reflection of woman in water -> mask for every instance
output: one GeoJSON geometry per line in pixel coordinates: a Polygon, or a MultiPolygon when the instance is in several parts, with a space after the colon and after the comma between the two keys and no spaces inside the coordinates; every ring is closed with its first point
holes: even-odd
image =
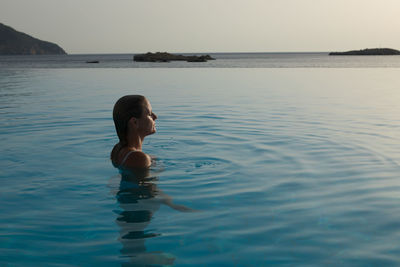
{"type": "Polygon", "coordinates": [[[145,240],[161,235],[153,230],[147,228],[154,214],[159,208],[162,202],[160,201],[157,187],[155,183],[156,178],[150,176],[149,172],[144,170],[137,172],[132,172],[124,170],[121,174],[121,180],[116,193],[116,197],[120,208],[116,222],[120,229],[120,235],[119,240],[122,245],[121,252],[122,256],[130,260],[121,266],[147,266],[172,265],[175,259],[172,255],[164,253],[160,251],[147,251],[145,244],[145,240]]]}
{"type": "Polygon", "coordinates": [[[150,233],[144,230],[149,224],[154,213],[158,210],[160,205],[164,204],[176,210],[183,211],[194,211],[184,206],[174,204],[171,197],[165,194],[157,188],[154,177],[151,177],[149,168],[152,162],[151,157],[142,151],[142,145],[145,137],[156,132],[155,123],[157,116],[152,112],[152,108],[149,101],[143,96],[137,95],[128,95],[119,99],[114,106],[113,114],[113,118],[117,134],[119,139],[119,143],[115,145],[111,153],[111,159],[114,166],[120,169],[121,173],[121,179],[119,189],[116,196],[122,211],[119,212],[119,216],[116,221],[121,229],[120,240],[123,246],[121,251],[123,255],[129,257],[132,265],[165,264],[173,264],[174,258],[161,253],[154,253],[146,252],[145,239],[157,236],[160,234],[150,233]]]}

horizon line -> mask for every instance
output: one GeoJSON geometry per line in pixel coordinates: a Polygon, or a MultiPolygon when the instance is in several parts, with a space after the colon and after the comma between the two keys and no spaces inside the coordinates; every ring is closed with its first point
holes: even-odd
{"type": "Polygon", "coordinates": [[[148,51],[146,52],[107,52],[87,53],[67,53],[67,55],[90,55],[111,54],[118,54],[122,55],[131,54],[144,54],[150,52],[154,53],[159,52],[165,52],[173,54],[279,54],[300,53],[329,53],[333,51],[279,51],[259,52],[261,51],[253,52],[178,52],[158,51],[148,51]]]}

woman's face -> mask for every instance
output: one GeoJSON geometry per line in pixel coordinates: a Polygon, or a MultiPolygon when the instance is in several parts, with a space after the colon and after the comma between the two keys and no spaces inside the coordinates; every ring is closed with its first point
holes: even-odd
{"type": "Polygon", "coordinates": [[[152,108],[150,102],[146,99],[143,104],[143,110],[141,118],[138,119],[138,130],[142,136],[146,136],[152,134],[156,132],[155,119],[156,121],[157,117],[152,111],[152,108]]]}

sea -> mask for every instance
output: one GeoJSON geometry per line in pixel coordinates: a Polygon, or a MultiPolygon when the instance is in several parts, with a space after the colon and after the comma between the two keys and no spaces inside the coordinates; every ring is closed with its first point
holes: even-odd
{"type": "Polygon", "coordinates": [[[294,52],[290,53],[286,52],[284,53],[178,53],[184,55],[209,55],[216,59],[205,62],[187,62],[183,61],[161,62],[156,63],[152,62],[137,62],[133,61],[134,54],[86,54],[26,56],[0,56],[0,68],[96,68],[400,68],[400,57],[396,56],[329,56],[329,52],[294,52]],[[87,63],[92,61],[98,61],[98,63],[87,63]]]}
{"type": "Polygon", "coordinates": [[[0,266],[317,266],[400,266],[400,56],[330,56],[326,53],[209,53],[216,59],[205,62],[171,62],[167,63],[133,62],[133,54],[26,56],[0,56],[0,266]],[[109,158],[112,147],[118,142],[112,119],[112,108],[117,99],[125,94],[142,94],[148,98],[157,116],[157,132],[144,140],[143,151],[155,157],[155,163],[147,172],[140,174],[127,173],[113,167],[109,158]]]}

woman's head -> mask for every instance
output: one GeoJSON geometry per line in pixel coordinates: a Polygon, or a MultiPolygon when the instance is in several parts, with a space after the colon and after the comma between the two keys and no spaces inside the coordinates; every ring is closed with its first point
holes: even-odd
{"type": "Polygon", "coordinates": [[[121,144],[126,144],[127,140],[128,129],[134,125],[140,134],[147,135],[155,132],[154,121],[157,117],[152,113],[151,106],[149,102],[144,96],[138,95],[127,95],[122,97],[115,103],[113,111],[113,118],[117,134],[119,138],[121,144]],[[147,120],[146,119],[149,115],[151,118],[147,120]],[[154,122],[150,125],[152,123],[148,121],[154,122]]]}

